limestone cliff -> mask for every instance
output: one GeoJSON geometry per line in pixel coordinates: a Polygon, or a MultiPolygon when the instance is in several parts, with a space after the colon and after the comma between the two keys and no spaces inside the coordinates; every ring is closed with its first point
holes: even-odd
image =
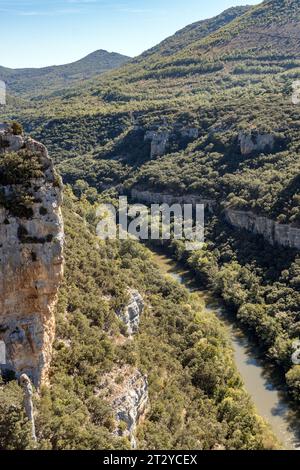
{"type": "MultiPolygon", "coordinates": [[[[267,242],[273,245],[278,245],[300,250],[300,227],[289,224],[282,224],[264,216],[260,216],[250,211],[246,211],[228,208],[224,212],[226,221],[233,227],[237,229],[243,229],[254,234],[262,235],[267,242]]],[[[140,190],[136,188],[131,190],[131,198],[136,201],[147,204],[161,204],[165,203],[170,205],[175,204],[204,204],[206,209],[211,213],[217,210],[217,202],[209,199],[203,198],[199,195],[186,194],[179,196],[163,193],[140,190]]]]}
{"type": "Polygon", "coordinates": [[[300,228],[286,224],[282,224],[263,216],[259,216],[250,211],[246,211],[231,209],[225,209],[225,215],[226,219],[233,227],[246,230],[254,234],[262,235],[266,241],[273,245],[277,244],[281,246],[288,247],[300,250],[300,228]]]}
{"type": "Polygon", "coordinates": [[[138,331],[139,328],[140,318],[143,312],[145,304],[142,296],[137,290],[129,289],[129,301],[125,308],[118,311],[117,315],[124,324],[126,326],[128,335],[131,336],[138,331]]]}
{"type": "Polygon", "coordinates": [[[176,204],[191,204],[194,206],[197,204],[203,204],[209,212],[213,213],[216,205],[216,201],[197,195],[190,194],[180,195],[175,195],[163,193],[147,191],[148,190],[140,190],[136,188],[131,190],[131,195],[132,199],[137,201],[137,202],[149,204],[163,204],[165,203],[169,205],[176,204]]]}
{"type": "Polygon", "coordinates": [[[146,141],[150,141],[151,143],[151,159],[160,156],[164,155],[166,152],[169,141],[170,136],[170,132],[166,131],[147,131],[144,137],[145,142],[146,141]]]}
{"type": "Polygon", "coordinates": [[[254,152],[262,152],[266,150],[272,150],[274,146],[275,142],[274,136],[271,134],[265,134],[257,132],[255,133],[244,133],[240,132],[238,138],[240,146],[241,154],[247,156],[254,152]]]}
{"type": "Polygon", "coordinates": [[[63,224],[61,212],[62,192],[61,182],[54,170],[53,165],[44,146],[23,135],[15,135],[13,129],[6,125],[2,125],[0,131],[0,341],[4,341],[6,348],[6,362],[0,367],[6,371],[10,371],[19,377],[23,374],[27,375],[37,387],[46,382],[50,364],[55,330],[54,309],[56,304],[58,288],[63,274],[63,224]]]}
{"type": "MultiPolygon", "coordinates": [[[[188,141],[192,141],[196,140],[199,136],[199,129],[195,127],[186,126],[178,125],[174,125],[167,129],[163,127],[159,127],[156,129],[147,130],[144,135],[144,139],[147,143],[148,140],[151,144],[150,158],[152,159],[166,154],[170,151],[170,147],[171,141],[177,142],[177,144],[183,139],[188,141]]],[[[135,129],[144,130],[144,127],[137,127],[135,129]]]]}
{"type": "Polygon", "coordinates": [[[95,392],[97,396],[100,396],[109,403],[114,415],[116,422],[116,427],[114,434],[121,437],[128,437],[131,443],[132,449],[137,447],[135,434],[137,426],[147,411],[149,397],[148,396],[148,382],[147,377],[142,374],[139,370],[129,365],[125,365],[121,369],[116,368],[102,378],[101,382],[95,392]]]}

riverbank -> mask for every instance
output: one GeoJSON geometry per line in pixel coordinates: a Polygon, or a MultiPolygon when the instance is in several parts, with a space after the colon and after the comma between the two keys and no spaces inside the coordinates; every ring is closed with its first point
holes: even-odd
{"type": "Polygon", "coordinates": [[[245,334],[235,323],[218,300],[214,298],[206,292],[200,290],[191,272],[180,264],[177,263],[162,252],[152,250],[153,261],[159,266],[161,272],[165,275],[169,275],[187,288],[196,295],[200,296],[207,311],[217,315],[226,327],[232,344],[236,366],[243,380],[246,389],[253,401],[259,414],[268,422],[277,438],[283,445],[286,450],[300,450],[300,421],[296,411],[288,397],[283,384],[278,381],[274,375],[272,367],[267,362],[255,342],[248,338],[245,334]]]}

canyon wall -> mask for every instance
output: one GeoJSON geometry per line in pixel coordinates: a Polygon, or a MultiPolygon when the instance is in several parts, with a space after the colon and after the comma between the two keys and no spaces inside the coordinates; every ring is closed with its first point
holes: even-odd
{"type": "MultiPolygon", "coordinates": [[[[262,235],[266,241],[272,245],[278,245],[299,250],[300,248],[300,228],[289,224],[281,224],[273,220],[266,217],[257,215],[250,211],[246,211],[233,209],[225,209],[224,213],[226,221],[232,226],[238,229],[243,229],[256,235],[262,235]]],[[[132,199],[138,202],[148,204],[161,204],[165,203],[170,205],[175,204],[204,204],[206,209],[212,214],[217,208],[216,201],[203,198],[200,196],[188,194],[180,196],[155,192],[139,190],[135,188],[131,190],[131,195],[132,199]]]]}
{"type": "Polygon", "coordinates": [[[61,210],[62,196],[62,187],[60,179],[56,174],[45,147],[39,143],[22,135],[14,135],[11,128],[2,125],[0,132],[0,154],[1,170],[0,179],[0,341],[4,342],[6,356],[1,368],[3,373],[14,374],[18,379],[23,374],[27,375],[36,387],[47,382],[55,331],[55,322],[54,313],[59,285],[63,274],[63,244],[64,234],[61,210]],[[27,173],[35,175],[32,179],[26,177],[27,173]],[[25,170],[18,172],[18,167],[25,170]]]}
{"type": "Polygon", "coordinates": [[[203,204],[209,212],[213,213],[216,204],[214,200],[209,199],[196,195],[189,194],[183,195],[176,195],[154,192],[149,191],[145,190],[131,189],[131,195],[132,199],[137,201],[137,202],[149,204],[166,204],[170,205],[175,204],[191,204],[194,206],[197,204],[203,204]]]}
{"type": "Polygon", "coordinates": [[[273,245],[278,245],[300,250],[300,228],[285,224],[281,224],[267,217],[259,216],[250,211],[246,211],[231,209],[225,209],[225,218],[229,224],[238,229],[243,229],[254,234],[262,235],[266,241],[273,245]]]}

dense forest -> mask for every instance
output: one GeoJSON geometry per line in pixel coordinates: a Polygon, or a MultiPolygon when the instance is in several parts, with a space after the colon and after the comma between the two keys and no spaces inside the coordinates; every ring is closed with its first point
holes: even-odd
{"type": "MultiPolygon", "coordinates": [[[[69,188],[65,188],[64,214],[66,241],[66,270],[64,282],[60,291],[56,317],[57,329],[51,373],[51,387],[45,387],[36,402],[38,448],[60,450],[69,449],[130,449],[130,441],[112,436],[115,425],[114,416],[106,400],[96,396],[95,390],[102,376],[116,366],[121,369],[124,365],[135,366],[148,376],[150,409],[138,430],[138,447],[148,449],[200,449],[207,450],[219,447],[226,449],[277,449],[277,444],[270,431],[255,411],[235,369],[230,346],[224,330],[214,317],[204,312],[201,303],[175,282],[162,276],[151,260],[151,253],[136,241],[99,241],[95,234],[95,210],[84,195],[79,201],[69,188]],[[132,340],[127,337],[122,323],[115,312],[126,303],[128,287],[136,287],[145,296],[147,307],[142,317],[139,334],[132,340]]],[[[22,405],[22,393],[15,381],[0,385],[0,449],[29,449],[34,447],[22,405]]]]}

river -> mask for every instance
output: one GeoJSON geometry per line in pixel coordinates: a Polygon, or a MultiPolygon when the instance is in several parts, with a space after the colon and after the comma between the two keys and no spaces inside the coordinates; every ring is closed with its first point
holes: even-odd
{"type": "Polygon", "coordinates": [[[227,330],[231,340],[234,352],[234,357],[236,366],[242,378],[246,389],[251,397],[259,415],[263,417],[270,425],[274,434],[286,450],[300,450],[300,419],[289,400],[282,384],[282,380],[276,376],[270,364],[267,363],[258,347],[236,324],[232,318],[227,314],[226,310],[221,304],[210,297],[208,293],[201,291],[197,285],[190,272],[185,269],[166,255],[152,251],[153,256],[153,260],[159,267],[161,272],[165,275],[170,275],[180,283],[193,292],[197,292],[201,297],[207,311],[218,316],[225,326],[227,330]]]}

